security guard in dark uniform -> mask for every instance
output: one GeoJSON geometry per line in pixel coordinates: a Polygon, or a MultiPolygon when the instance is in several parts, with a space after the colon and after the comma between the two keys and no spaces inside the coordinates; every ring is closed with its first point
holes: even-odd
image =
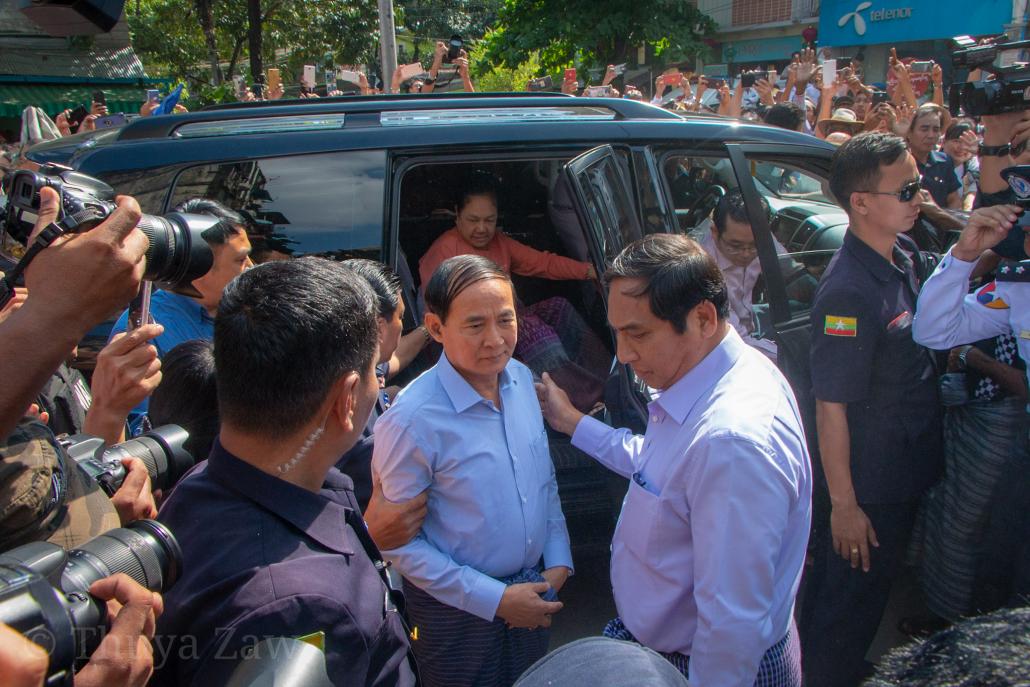
{"type": "Polygon", "coordinates": [[[850,225],[842,246],[825,272],[814,299],[812,315],[811,373],[823,474],[831,505],[829,522],[815,523],[814,564],[806,585],[800,627],[805,683],[825,687],[857,685],[869,670],[864,658],[882,618],[893,581],[901,565],[922,494],[939,476],[942,459],[940,409],[933,354],[912,339],[912,324],[921,279],[928,271],[925,257],[905,234],[918,215],[919,177],[915,161],[900,138],[887,134],[864,134],[851,139],[835,153],[829,185],[849,215],[850,225]]]}
{"type": "Polygon", "coordinates": [[[265,263],[237,277],[225,290],[213,331],[221,430],[210,457],[178,484],[158,516],[174,532],[183,550],[183,574],[164,599],[165,607],[157,626],[154,685],[223,685],[249,649],[265,639],[281,637],[308,641],[324,651],[328,676],[334,685],[415,685],[415,670],[402,617],[403,599],[389,588],[382,559],[361,518],[350,479],[332,466],[360,437],[378,390],[374,361],[378,337],[374,294],[362,279],[336,262],[314,258],[265,263]]]}

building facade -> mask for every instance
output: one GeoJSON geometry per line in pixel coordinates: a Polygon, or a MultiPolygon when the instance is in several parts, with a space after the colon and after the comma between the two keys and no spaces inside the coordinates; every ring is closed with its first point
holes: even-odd
{"type": "Polygon", "coordinates": [[[698,8],[713,18],[718,25],[711,63],[706,66],[705,73],[738,72],[747,69],[766,69],[774,65],[781,70],[791,60],[791,55],[806,46],[805,29],[815,33],[817,45],[833,57],[864,57],[866,82],[886,84],[889,50],[895,46],[900,57],[911,57],[921,61],[933,60],[944,67],[946,78],[951,76],[952,38],[959,35],[985,36],[1005,33],[1014,38],[1024,37],[1026,0],[698,0],[698,8]]]}

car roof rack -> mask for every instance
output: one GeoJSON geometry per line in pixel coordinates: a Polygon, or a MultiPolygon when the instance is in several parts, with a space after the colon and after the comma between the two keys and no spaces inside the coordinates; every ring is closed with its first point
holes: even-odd
{"type": "Polygon", "coordinates": [[[476,94],[449,94],[412,94],[381,96],[358,96],[247,103],[232,107],[215,107],[181,115],[166,115],[141,118],[122,127],[118,136],[119,141],[172,137],[182,127],[209,123],[212,130],[223,122],[222,134],[232,133],[229,123],[237,123],[236,133],[343,128],[346,116],[361,115],[361,126],[382,126],[384,113],[393,113],[392,120],[402,119],[401,114],[426,111],[426,117],[408,116],[408,120],[422,119],[424,124],[441,124],[446,116],[430,122],[429,112],[492,110],[498,113],[507,111],[508,117],[495,117],[490,121],[542,121],[556,117],[534,117],[532,111],[563,110],[573,119],[593,113],[608,112],[604,119],[683,120],[679,115],[639,101],[611,98],[574,98],[558,94],[541,95],[525,93],[476,94]],[[316,126],[304,126],[304,119],[318,120],[316,126]]]}
{"type": "Polygon", "coordinates": [[[385,102],[405,100],[448,99],[517,98],[536,98],[547,97],[566,98],[575,97],[563,93],[553,92],[465,92],[417,93],[361,95],[348,95],[313,98],[300,98],[215,104],[204,107],[200,111],[235,110],[271,107],[284,104],[307,105],[314,101],[351,103],[356,102],[385,102]]]}

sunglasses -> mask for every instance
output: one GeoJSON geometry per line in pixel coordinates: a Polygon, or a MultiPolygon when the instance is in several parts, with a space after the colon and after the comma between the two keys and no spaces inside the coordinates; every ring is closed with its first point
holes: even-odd
{"type": "Polygon", "coordinates": [[[896,197],[901,203],[907,203],[917,196],[922,189],[920,181],[913,181],[902,187],[900,191],[896,192],[865,191],[867,193],[878,195],[884,195],[896,197]]]}

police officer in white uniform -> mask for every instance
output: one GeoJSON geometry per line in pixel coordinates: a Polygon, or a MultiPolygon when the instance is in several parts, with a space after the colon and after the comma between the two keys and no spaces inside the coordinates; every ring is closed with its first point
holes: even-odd
{"type": "MultiPolygon", "coordinates": [[[[1006,265],[998,270],[996,280],[969,294],[969,280],[980,257],[987,250],[994,248],[1013,232],[1030,230],[1030,226],[1016,226],[1021,209],[1014,205],[997,205],[976,210],[972,215],[959,240],[944,257],[933,274],[922,287],[913,324],[913,336],[917,342],[930,348],[942,350],[1011,332],[1017,338],[1019,353],[1024,360],[1030,361],[1030,259],[1006,265]]],[[[1030,254],[1030,233],[1024,233],[1023,254],[1030,254]]]]}

